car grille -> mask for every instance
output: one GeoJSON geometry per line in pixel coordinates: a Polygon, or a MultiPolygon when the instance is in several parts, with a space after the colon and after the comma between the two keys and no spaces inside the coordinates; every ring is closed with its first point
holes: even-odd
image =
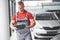
{"type": "MultiPolygon", "coordinates": [[[[58,27],[49,28],[51,27],[44,27],[42,28],[48,32],[46,33],[39,33],[41,34],[37,33],[35,34],[38,36],[40,36],[39,40],[40,39],[51,39],[53,37],[59,34],[57,31],[60,27],[60,26],[56,26],[58,27]],[[42,37],[43,38],[41,38],[41,37],[42,37]],[[47,38],[45,38],[45,37],[46,37],[47,38]]],[[[38,37],[37,38],[36,36],[34,37],[38,39],[38,37]]]]}
{"type": "Polygon", "coordinates": [[[54,28],[46,27],[42,27],[46,30],[58,30],[60,27],[52,27],[54,28]]]}

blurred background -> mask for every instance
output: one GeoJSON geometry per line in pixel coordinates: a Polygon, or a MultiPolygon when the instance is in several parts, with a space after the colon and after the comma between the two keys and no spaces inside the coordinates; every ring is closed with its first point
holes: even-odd
{"type": "MultiPolygon", "coordinates": [[[[2,30],[2,33],[0,34],[1,35],[1,34],[4,33],[4,32],[8,34],[10,38],[13,32],[13,30],[11,30],[11,28],[9,26],[11,20],[11,18],[13,14],[18,11],[17,4],[18,1],[23,1],[24,2],[25,8],[27,11],[31,12],[33,15],[36,22],[36,24],[34,28],[31,29],[31,35],[32,35],[33,40],[60,40],[60,0],[7,0],[6,2],[5,0],[0,1],[0,3],[2,5],[0,8],[0,9],[2,8],[3,9],[1,13],[2,15],[4,15],[4,17],[2,16],[0,17],[0,19],[2,19],[0,24],[2,23],[3,24],[3,23],[7,25],[4,25],[4,26],[7,26],[5,28],[3,27],[5,30],[3,31],[3,29],[1,29],[2,30]],[[5,17],[6,19],[3,20],[2,17],[4,18],[5,17]],[[2,13],[7,13],[7,15],[2,13]],[[3,5],[4,5],[4,9],[3,9],[3,5]],[[8,21],[4,21],[4,20],[8,20],[8,21]],[[3,11],[6,11],[6,12],[3,12],[3,11]],[[6,22],[9,22],[6,24],[6,22]],[[9,30],[9,31],[6,31],[6,30],[9,30]],[[7,7],[8,9],[5,8],[7,7]],[[4,2],[3,1],[4,1],[4,2]],[[7,6],[6,5],[7,5],[7,6]],[[7,10],[7,11],[6,10],[7,10]],[[2,21],[3,21],[3,22],[2,21]],[[8,28],[7,27],[8,27],[8,28]],[[6,31],[6,32],[5,31],[6,31]]],[[[4,34],[2,37],[0,37],[0,38],[3,38],[4,35],[7,36],[7,35],[4,34]]],[[[0,28],[2,28],[1,26],[0,28]]],[[[0,25],[3,26],[3,25],[0,25]]],[[[7,37],[6,38],[7,39],[7,37]]],[[[2,39],[1,39],[2,40],[2,39]]]]}

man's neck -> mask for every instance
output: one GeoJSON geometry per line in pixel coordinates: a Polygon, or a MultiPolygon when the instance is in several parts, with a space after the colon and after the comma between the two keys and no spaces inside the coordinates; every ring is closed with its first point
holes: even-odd
{"type": "Polygon", "coordinates": [[[21,11],[18,12],[22,13],[25,12],[23,11],[25,10],[21,11]]]}

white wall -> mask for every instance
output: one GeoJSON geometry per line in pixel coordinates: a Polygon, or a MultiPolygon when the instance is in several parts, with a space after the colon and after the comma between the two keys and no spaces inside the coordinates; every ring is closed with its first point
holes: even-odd
{"type": "Polygon", "coordinates": [[[9,40],[9,17],[8,4],[8,0],[0,0],[0,40],[9,40]]]}

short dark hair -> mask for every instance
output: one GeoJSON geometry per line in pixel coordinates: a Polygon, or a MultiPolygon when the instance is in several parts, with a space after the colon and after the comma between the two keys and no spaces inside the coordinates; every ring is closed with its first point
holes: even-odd
{"type": "Polygon", "coordinates": [[[18,5],[23,5],[25,4],[21,1],[18,1],[18,5]]]}

